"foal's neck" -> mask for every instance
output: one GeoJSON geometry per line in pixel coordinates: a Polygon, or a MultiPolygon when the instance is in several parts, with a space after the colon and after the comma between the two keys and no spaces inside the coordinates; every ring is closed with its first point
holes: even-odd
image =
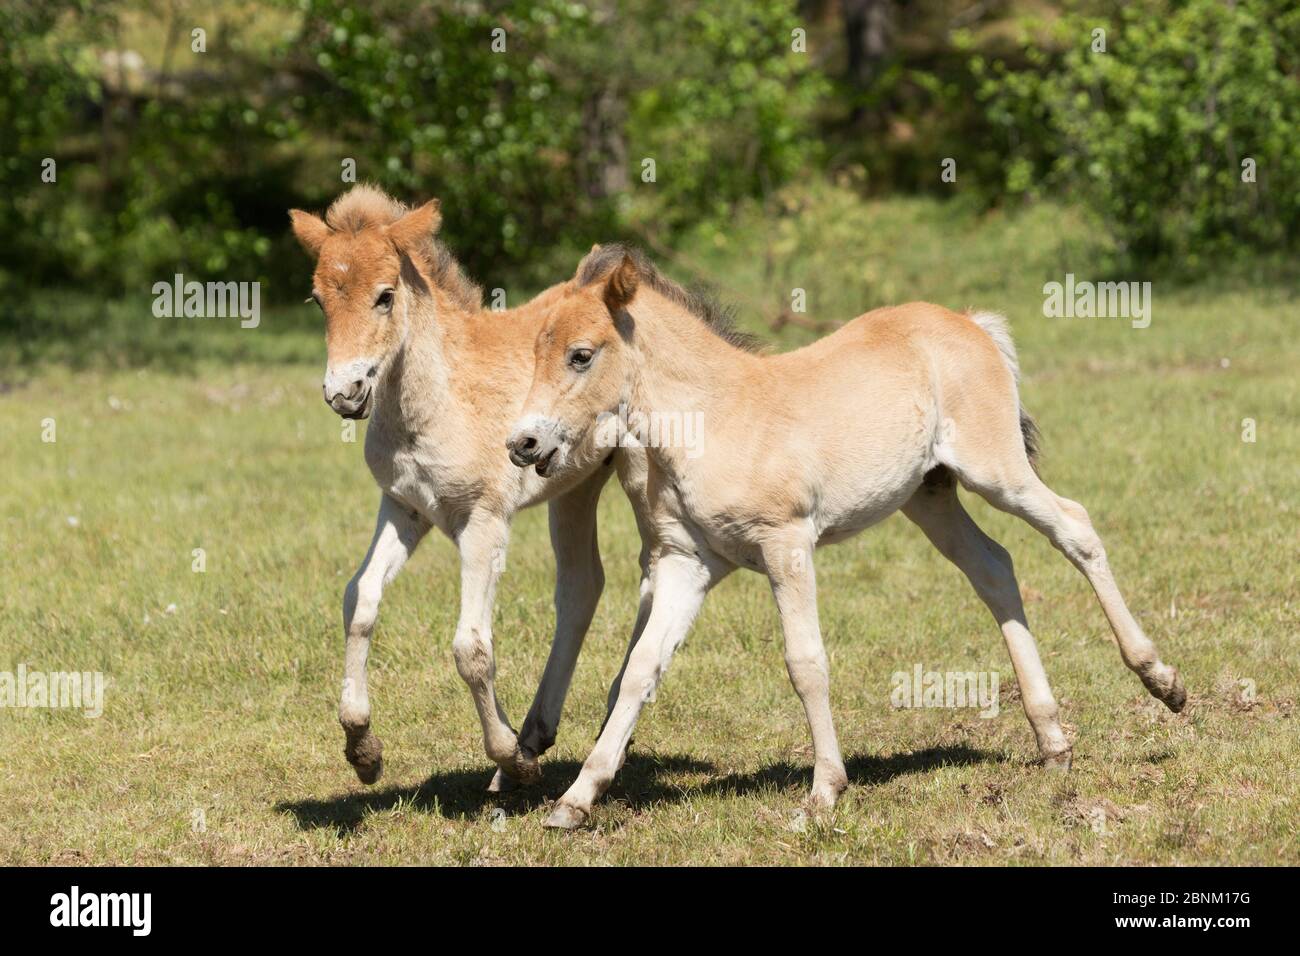
{"type": "MultiPolygon", "coordinates": [[[[709,423],[710,412],[718,406],[720,396],[734,393],[760,358],[733,345],[710,328],[703,319],[659,293],[649,290],[638,295],[638,304],[632,308],[635,371],[629,401],[630,408],[646,416],[657,414],[661,421],[685,420],[686,416],[701,416],[707,430],[718,423],[709,423]]],[[[671,443],[650,448],[650,454],[678,473],[687,461],[697,456],[671,443]]]]}
{"type": "Polygon", "coordinates": [[[450,301],[447,296],[435,289],[430,294],[417,297],[409,307],[407,332],[404,341],[379,383],[380,393],[377,413],[384,421],[410,434],[427,433],[439,423],[449,419],[448,411],[453,399],[451,376],[461,350],[456,333],[470,315],[450,301]]]}

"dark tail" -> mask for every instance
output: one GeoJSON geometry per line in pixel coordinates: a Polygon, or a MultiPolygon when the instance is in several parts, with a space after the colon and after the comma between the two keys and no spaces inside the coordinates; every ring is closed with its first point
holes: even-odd
{"type": "Polygon", "coordinates": [[[1020,428],[1025,449],[1029,462],[1035,473],[1039,474],[1038,463],[1041,445],[1041,433],[1036,423],[1022,405],[1019,411],[1020,428]]]}

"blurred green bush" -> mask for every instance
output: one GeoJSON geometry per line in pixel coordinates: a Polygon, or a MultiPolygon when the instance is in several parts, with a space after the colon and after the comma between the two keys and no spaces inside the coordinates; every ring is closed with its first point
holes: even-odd
{"type": "Polygon", "coordinates": [[[1031,23],[1022,47],[1023,67],[975,56],[971,61],[991,127],[999,131],[1004,176],[998,186],[1013,195],[1062,194],[1085,205],[1135,261],[1174,260],[1195,270],[1209,258],[1292,245],[1300,234],[1300,136],[1300,6],[1289,0],[1145,0],[1072,12],[1049,25],[1031,23]]]}
{"type": "Polygon", "coordinates": [[[813,159],[818,142],[809,119],[822,79],[791,46],[794,8],[782,1],[664,5],[648,0],[586,5],[560,0],[418,4],[389,0],[361,4],[332,0],[271,0],[243,6],[279,15],[282,27],[257,49],[235,23],[208,30],[206,53],[192,53],[189,32],[202,13],[160,3],[141,21],[128,4],[19,0],[0,24],[0,136],[8,143],[0,186],[17,201],[0,209],[0,226],[11,239],[0,252],[0,267],[13,283],[81,282],[112,293],[139,290],[177,270],[261,280],[287,300],[290,270],[300,293],[302,265],[288,236],[286,210],[294,205],[320,209],[344,189],[343,160],[354,160],[356,180],[377,182],[410,201],[437,195],[443,202],[446,230],[458,254],[482,279],[537,278],[555,265],[548,252],[561,249],[563,268],[573,268],[573,250],[622,230],[637,216],[671,225],[718,214],[737,199],[777,185],[813,159]],[[162,68],[124,62],[126,32],[163,39],[162,68]],[[57,183],[38,179],[46,156],[58,161],[57,183]],[[642,179],[653,159],[653,183],[642,179]]]}
{"type": "Polygon", "coordinates": [[[0,293],[76,284],[105,295],[138,294],[175,273],[262,281],[268,301],[301,297],[304,262],[287,229],[287,207],[323,208],[345,187],[344,163],[405,199],[442,198],[447,239],[475,276],[490,285],[552,281],[592,242],[637,235],[662,248],[694,227],[726,233],[744,204],[759,199],[777,215],[782,185],[826,177],[870,193],[930,192],[989,207],[1022,197],[1058,196],[1093,210],[1096,225],[1132,260],[1175,259],[1195,268],[1207,255],[1295,248],[1300,224],[1300,13],[1293,0],[1091,0],[1083,5],[1009,0],[939,0],[921,6],[897,0],[682,0],[444,0],[440,2],[317,0],[9,0],[0,19],[0,231],[0,293]],[[865,22],[885,24],[856,68],[841,61],[847,38],[865,22]],[[957,158],[958,182],[940,183],[940,160],[957,158]],[[1041,15],[1017,36],[1012,28],[1025,8],[1041,15]],[[206,51],[191,50],[191,30],[206,27],[206,51]],[[1091,51],[1097,27],[1106,29],[1106,53],[1091,51]],[[41,180],[47,159],[57,161],[57,182],[41,180]],[[1255,183],[1241,182],[1244,160],[1254,160],[1255,183]],[[803,31],[804,53],[792,50],[795,30],[803,31]]]}

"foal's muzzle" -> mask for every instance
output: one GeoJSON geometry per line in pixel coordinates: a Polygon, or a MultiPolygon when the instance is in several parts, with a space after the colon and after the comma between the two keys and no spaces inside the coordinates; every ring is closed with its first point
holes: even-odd
{"type": "Polygon", "coordinates": [[[506,443],[511,462],[522,469],[534,464],[539,475],[545,478],[559,448],[559,444],[554,428],[540,428],[533,424],[517,427],[506,443]]]}
{"type": "Polygon", "coordinates": [[[372,400],[375,371],[373,367],[358,376],[357,370],[346,369],[339,373],[332,370],[327,371],[322,388],[324,400],[334,412],[347,419],[358,420],[368,417],[372,400]]]}

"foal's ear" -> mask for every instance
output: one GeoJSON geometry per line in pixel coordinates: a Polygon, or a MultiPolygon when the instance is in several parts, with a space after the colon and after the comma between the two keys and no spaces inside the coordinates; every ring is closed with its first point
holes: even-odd
{"type": "Polygon", "coordinates": [[[441,223],[440,204],[437,199],[433,199],[418,208],[407,213],[388,227],[388,234],[398,249],[405,250],[417,243],[436,234],[441,223]]]}
{"type": "Polygon", "coordinates": [[[322,245],[331,232],[330,228],[326,223],[316,216],[300,210],[294,209],[289,211],[293,230],[304,249],[314,256],[318,255],[322,245]]]}
{"type": "Polygon", "coordinates": [[[639,283],[639,271],[631,256],[625,252],[622,260],[606,281],[603,297],[606,306],[613,315],[627,307],[635,296],[639,283]]]}

